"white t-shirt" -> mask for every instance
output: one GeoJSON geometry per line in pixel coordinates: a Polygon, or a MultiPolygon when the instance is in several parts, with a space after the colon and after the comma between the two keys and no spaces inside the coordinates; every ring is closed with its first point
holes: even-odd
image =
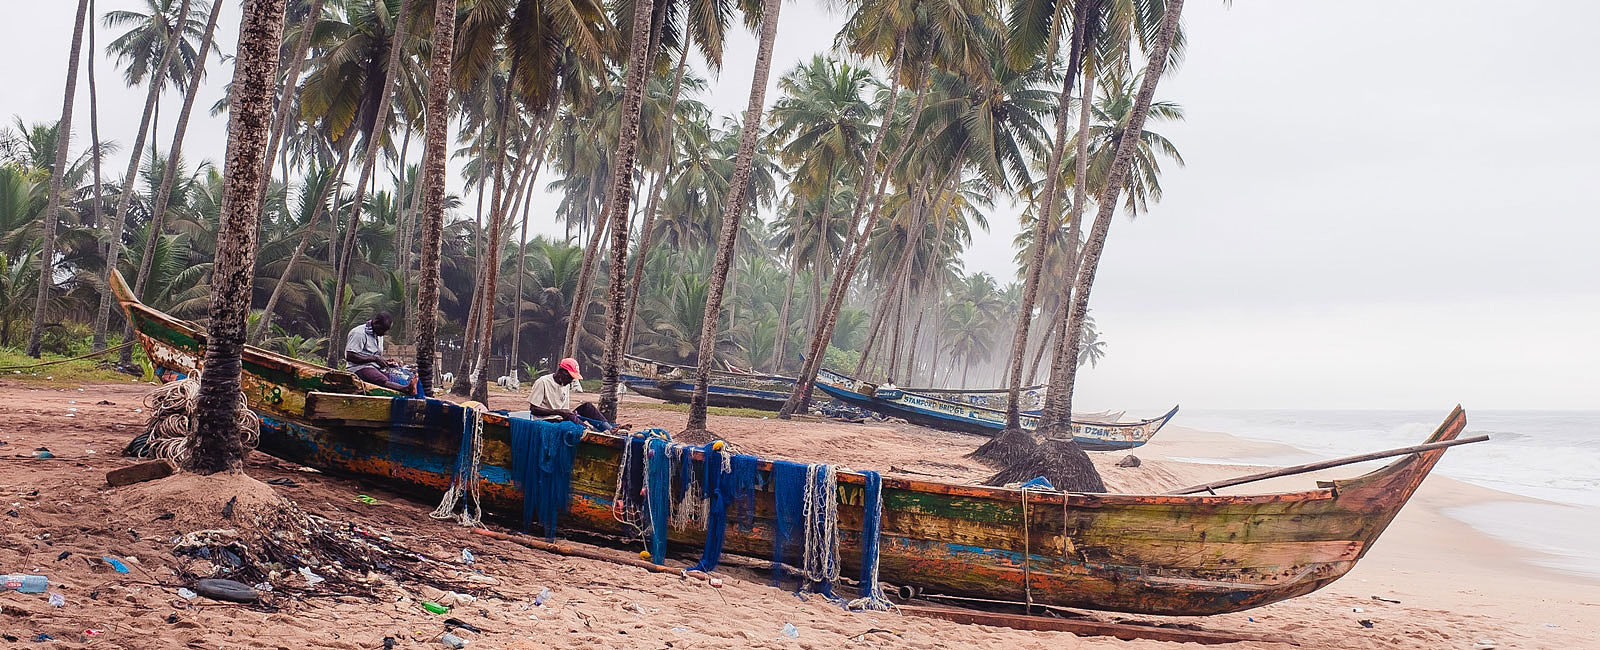
{"type": "Polygon", "coordinates": [[[554,373],[541,376],[534,381],[527,400],[531,405],[546,409],[559,410],[571,410],[571,387],[574,382],[569,382],[568,386],[563,386],[556,382],[554,373]]]}
{"type": "MultiPolygon", "coordinates": [[[[347,338],[346,351],[366,355],[374,355],[382,357],[384,352],[384,338],[373,333],[368,323],[362,323],[349,331],[347,338]]],[[[353,373],[366,368],[381,368],[380,364],[374,363],[364,363],[352,364],[346,360],[347,370],[353,373]]]]}

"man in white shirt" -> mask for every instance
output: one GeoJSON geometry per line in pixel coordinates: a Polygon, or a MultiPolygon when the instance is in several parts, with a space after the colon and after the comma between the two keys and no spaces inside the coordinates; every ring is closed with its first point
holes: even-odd
{"type": "Polygon", "coordinates": [[[371,319],[358,325],[349,331],[344,358],[349,371],[367,382],[401,392],[414,393],[416,388],[416,378],[412,377],[408,383],[395,382],[384,370],[402,367],[397,360],[384,357],[385,336],[392,326],[392,317],[386,313],[379,313],[371,319]]]}
{"type": "Polygon", "coordinates": [[[530,413],[535,416],[557,416],[569,421],[604,431],[615,428],[615,424],[607,421],[594,404],[589,402],[580,402],[574,410],[570,395],[575,385],[580,392],[582,387],[576,383],[582,379],[577,361],[572,358],[563,358],[554,372],[541,376],[534,381],[528,397],[530,413]]]}

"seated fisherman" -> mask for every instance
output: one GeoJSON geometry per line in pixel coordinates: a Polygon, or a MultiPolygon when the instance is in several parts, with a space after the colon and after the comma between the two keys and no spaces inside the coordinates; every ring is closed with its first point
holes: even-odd
{"type": "Polygon", "coordinates": [[[580,402],[574,410],[570,394],[576,381],[583,379],[577,362],[574,358],[563,358],[554,372],[541,376],[534,381],[528,397],[530,413],[534,416],[558,416],[568,421],[591,427],[600,431],[609,431],[617,426],[606,419],[592,402],[580,402]]]}
{"type": "Polygon", "coordinates": [[[392,326],[392,317],[386,313],[379,313],[369,320],[350,330],[347,336],[345,359],[347,370],[367,382],[405,393],[415,393],[417,378],[413,376],[406,384],[395,381],[384,370],[391,368],[399,369],[402,365],[396,360],[383,357],[385,336],[392,326]]]}

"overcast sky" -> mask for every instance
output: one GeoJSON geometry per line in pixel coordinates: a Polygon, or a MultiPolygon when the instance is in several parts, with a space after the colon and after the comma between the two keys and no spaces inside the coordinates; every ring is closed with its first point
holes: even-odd
{"type": "MultiPolygon", "coordinates": [[[[1186,123],[1158,125],[1184,154],[1189,166],[1166,168],[1164,200],[1134,222],[1120,217],[1113,226],[1091,305],[1109,346],[1105,361],[1080,375],[1078,404],[1084,409],[1155,409],[1178,401],[1191,408],[1446,408],[1600,408],[1600,200],[1595,199],[1600,129],[1591,109],[1600,99],[1600,78],[1590,66],[1592,25],[1600,24],[1600,4],[1584,1],[1278,2],[1239,0],[1226,10],[1217,2],[1187,2],[1188,59],[1161,84],[1159,95],[1186,106],[1186,123]]],[[[7,20],[0,24],[1,114],[35,122],[58,117],[74,1],[7,2],[7,20]]],[[[772,78],[829,45],[840,21],[820,4],[790,2],[783,7],[772,78]]],[[[112,59],[99,58],[102,138],[130,143],[144,92],[124,87],[112,59]]],[[[722,115],[744,110],[755,40],[743,31],[730,41],[727,66],[704,99],[722,115]]],[[[1012,280],[1015,215],[1000,209],[965,258],[967,268],[1012,280]]],[[[225,120],[196,114],[188,140],[191,158],[222,159],[225,120]]],[[[233,52],[240,3],[228,1],[218,30],[221,50],[233,52]]],[[[179,97],[165,94],[161,146],[166,146],[179,97]]],[[[209,78],[201,106],[215,102],[232,68],[209,78]]],[[[74,134],[87,133],[88,95],[81,85],[74,134]]],[[[130,0],[98,0],[99,12],[144,5],[130,0]]],[[[125,157],[106,163],[106,174],[121,174],[125,157]]],[[[554,201],[537,202],[534,214],[550,214],[554,201]]],[[[540,231],[555,233],[562,228],[547,217],[540,231]]],[[[116,33],[100,29],[101,50],[116,33]]]]}

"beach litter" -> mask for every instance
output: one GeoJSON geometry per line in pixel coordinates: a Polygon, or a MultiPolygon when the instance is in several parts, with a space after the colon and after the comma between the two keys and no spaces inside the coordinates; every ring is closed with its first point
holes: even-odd
{"type": "Polygon", "coordinates": [[[197,581],[195,591],[199,594],[214,600],[245,603],[257,601],[260,597],[259,592],[253,588],[237,581],[225,579],[204,579],[197,581]]]}
{"type": "Polygon", "coordinates": [[[1377,601],[1396,604],[1400,604],[1402,602],[1399,600],[1382,597],[1377,595],[1372,595],[1370,599],[1377,601]]]}
{"type": "Polygon", "coordinates": [[[551,593],[547,586],[539,591],[534,600],[534,606],[542,606],[551,599],[551,593]]]}
{"type": "Polygon", "coordinates": [[[1364,628],[1369,628],[1369,629],[1374,627],[1374,622],[1369,619],[1362,619],[1357,622],[1364,628]]]}
{"type": "Polygon", "coordinates": [[[436,614],[444,614],[448,612],[449,608],[443,605],[430,601],[423,601],[419,604],[427,611],[436,614]]]}
{"type": "Polygon", "coordinates": [[[475,561],[475,557],[469,549],[463,548],[461,551],[461,561],[465,564],[472,565],[475,561]]]}
{"type": "Polygon", "coordinates": [[[130,573],[130,569],[121,561],[108,555],[103,555],[101,559],[111,566],[117,573],[125,574],[130,573]]]}
{"type": "Polygon", "coordinates": [[[300,567],[298,571],[304,578],[307,582],[308,586],[313,586],[324,581],[325,578],[315,573],[308,567],[300,567]]]}
{"type": "Polygon", "coordinates": [[[467,641],[451,633],[447,632],[441,636],[440,641],[447,647],[458,649],[462,648],[466,645],[467,641]]]}
{"type": "Polygon", "coordinates": [[[457,618],[452,617],[445,619],[444,623],[448,629],[452,627],[462,629],[470,632],[482,634],[482,630],[475,626],[467,623],[457,618]]]}
{"type": "Polygon", "coordinates": [[[197,593],[187,588],[180,587],[177,591],[178,595],[186,600],[192,600],[198,597],[197,593]]]}
{"type": "Polygon", "coordinates": [[[1473,647],[1474,650],[1494,650],[1497,646],[1496,642],[1491,639],[1483,639],[1476,642],[1473,647]]]}
{"type": "Polygon", "coordinates": [[[60,608],[65,606],[66,602],[63,596],[59,593],[50,593],[48,599],[50,605],[54,607],[60,608]]]}
{"type": "Polygon", "coordinates": [[[791,623],[786,623],[782,631],[783,635],[789,638],[798,638],[799,632],[797,628],[791,623]]]}

